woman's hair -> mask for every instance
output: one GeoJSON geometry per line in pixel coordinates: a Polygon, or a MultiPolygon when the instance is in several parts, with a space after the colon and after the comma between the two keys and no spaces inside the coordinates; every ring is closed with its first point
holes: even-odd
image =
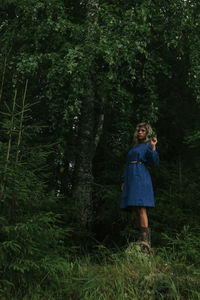
{"type": "Polygon", "coordinates": [[[137,124],[134,134],[133,142],[133,146],[137,145],[138,143],[139,145],[138,135],[138,131],[140,127],[144,127],[146,130],[146,136],[144,140],[142,141],[145,143],[151,142],[150,141],[152,134],[153,130],[152,132],[152,126],[151,128],[150,124],[144,122],[142,123],[137,124]]]}

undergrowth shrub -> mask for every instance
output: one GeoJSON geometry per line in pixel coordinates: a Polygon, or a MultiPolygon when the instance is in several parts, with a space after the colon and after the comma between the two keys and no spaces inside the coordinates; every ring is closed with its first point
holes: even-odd
{"type": "Polygon", "coordinates": [[[52,175],[48,162],[48,158],[52,151],[52,146],[38,143],[39,136],[43,129],[31,123],[33,119],[28,117],[24,119],[24,123],[20,130],[20,135],[17,129],[19,126],[18,113],[13,110],[11,114],[11,123],[7,118],[7,114],[10,118],[10,113],[6,114],[2,122],[6,122],[6,127],[1,124],[3,129],[0,134],[1,140],[2,158],[0,161],[0,207],[1,211],[0,222],[0,299],[22,299],[27,297],[29,299],[55,299],[63,299],[66,287],[67,265],[68,250],[65,243],[71,234],[70,228],[65,228],[61,222],[61,215],[56,213],[56,208],[58,200],[57,191],[48,186],[52,175]],[[32,138],[35,137],[35,144],[32,146],[32,138]],[[23,138],[19,143],[22,134],[23,138]]]}
{"type": "Polygon", "coordinates": [[[0,245],[0,254],[1,258],[0,265],[0,295],[5,295],[22,297],[22,296],[32,292],[38,287],[42,288],[45,292],[51,290],[53,294],[57,294],[62,285],[63,278],[67,275],[66,270],[66,263],[64,256],[63,246],[59,244],[69,233],[61,228],[57,225],[59,216],[54,215],[51,213],[41,213],[25,219],[23,222],[17,222],[11,226],[4,218],[1,218],[1,234],[4,238],[0,245]]]}
{"type": "Polygon", "coordinates": [[[194,265],[199,263],[200,259],[200,243],[199,245],[200,235],[199,228],[191,228],[188,226],[184,226],[182,230],[182,231],[179,232],[172,236],[166,235],[168,234],[163,234],[163,236],[166,246],[164,249],[167,249],[168,255],[169,255],[171,260],[175,260],[185,264],[186,265],[194,265]]]}

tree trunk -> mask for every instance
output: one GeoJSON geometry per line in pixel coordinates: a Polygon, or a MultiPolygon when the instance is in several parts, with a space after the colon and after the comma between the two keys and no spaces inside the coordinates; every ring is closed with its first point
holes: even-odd
{"type": "Polygon", "coordinates": [[[88,75],[84,82],[85,92],[85,97],[82,104],[81,115],[79,122],[78,142],[77,145],[79,149],[75,167],[75,181],[73,195],[79,210],[79,226],[81,230],[90,229],[92,222],[92,186],[93,182],[92,167],[92,162],[102,129],[103,125],[103,117],[99,113],[98,117],[99,121],[96,127],[97,122],[94,108],[95,104],[95,90],[93,82],[94,58],[93,44],[95,43],[95,27],[98,23],[98,0],[88,0],[87,8],[88,12],[87,16],[88,30],[86,41],[85,66],[87,66],[87,71],[88,75]]]}
{"type": "Polygon", "coordinates": [[[92,88],[92,84],[89,90],[88,88],[88,101],[84,103],[81,114],[81,119],[79,124],[79,128],[78,141],[77,145],[79,149],[75,169],[75,178],[74,191],[73,195],[76,202],[76,205],[79,210],[79,230],[90,230],[93,218],[92,192],[93,184],[92,163],[95,153],[97,147],[99,142],[103,127],[104,119],[104,114],[99,114],[98,118],[98,122],[95,119],[96,116],[94,110],[94,96],[92,88]],[[96,122],[97,122],[97,126],[95,126],[96,122]]]}

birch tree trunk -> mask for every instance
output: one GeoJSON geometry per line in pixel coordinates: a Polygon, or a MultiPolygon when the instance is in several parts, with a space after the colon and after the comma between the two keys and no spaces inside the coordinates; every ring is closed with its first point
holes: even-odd
{"type": "Polygon", "coordinates": [[[85,42],[86,42],[85,66],[87,66],[87,77],[84,83],[85,93],[85,97],[82,104],[81,115],[79,122],[78,142],[78,147],[80,150],[77,157],[75,168],[75,178],[74,191],[73,195],[79,210],[79,215],[80,219],[79,226],[81,230],[89,229],[92,223],[92,186],[93,182],[92,167],[92,162],[102,129],[104,119],[102,114],[96,115],[94,110],[95,106],[95,88],[93,82],[94,58],[94,54],[93,45],[96,43],[95,38],[95,28],[98,23],[98,10],[99,0],[88,0],[87,7],[87,17],[88,29],[85,42]],[[96,121],[96,117],[100,120],[96,121]],[[99,124],[96,127],[95,124],[99,124]]]}

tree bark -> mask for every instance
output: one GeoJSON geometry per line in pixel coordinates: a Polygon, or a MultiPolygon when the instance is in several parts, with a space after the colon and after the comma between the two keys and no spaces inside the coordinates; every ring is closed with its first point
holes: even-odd
{"type": "Polygon", "coordinates": [[[92,161],[95,154],[95,151],[98,144],[102,129],[104,119],[100,113],[98,114],[99,121],[97,126],[95,126],[97,122],[96,120],[95,107],[95,89],[93,81],[94,59],[94,55],[93,44],[96,43],[95,36],[96,32],[95,27],[98,23],[98,10],[99,0],[88,0],[87,7],[87,18],[88,30],[86,40],[85,66],[87,66],[87,73],[88,75],[84,82],[85,96],[82,104],[81,115],[79,122],[78,143],[79,150],[77,156],[75,168],[75,180],[73,194],[79,213],[79,228],[82,230],[87,230],[91,228],[93,212],[92,211],[92,185],[93,181],[92,166],[92,161]]]}

